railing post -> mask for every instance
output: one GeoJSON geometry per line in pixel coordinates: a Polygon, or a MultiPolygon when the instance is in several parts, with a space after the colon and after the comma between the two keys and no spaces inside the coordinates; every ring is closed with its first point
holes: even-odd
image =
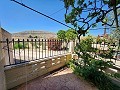
{"type": "MultiPolygon", "coordinates": [[[[2,47],[1,42],[0,43],[0,90],[6,90],[6,83],[4,69],[4,65],[5,57],[3,57],[2,51],[2,47]]],[[[1,34],[1,30],[0,28],[0,41],[1,41],[2,35],[1,34]]]]}

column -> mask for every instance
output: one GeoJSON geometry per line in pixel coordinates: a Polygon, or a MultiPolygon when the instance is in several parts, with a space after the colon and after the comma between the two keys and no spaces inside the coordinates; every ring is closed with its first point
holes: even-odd
{"type": "MultiPolygon", "coordinates": [[[[6,84],[5,77],[4,68],[4,64],[5,58],[4,58],[2,53],[1,42],[0,43],[0,90],[6,90],[6,84]]],[[[1,33],[1,29],[0,31],[0,42],[1,40],[2,36],[1,33]]]]}

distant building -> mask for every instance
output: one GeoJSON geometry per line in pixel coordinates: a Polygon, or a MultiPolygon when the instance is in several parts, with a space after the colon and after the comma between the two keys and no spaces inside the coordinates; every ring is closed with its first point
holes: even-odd
{"type": "Polygon", "coordinates": [[[98,35],[98,37],[108,39],[109,35],[110,34],[104,34],[106,35],[102,34],[104,35],[98,35]]]}

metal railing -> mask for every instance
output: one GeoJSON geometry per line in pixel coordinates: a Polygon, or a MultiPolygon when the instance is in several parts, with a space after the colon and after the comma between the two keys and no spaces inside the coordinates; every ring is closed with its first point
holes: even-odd
{"type": "Polygon", "coordinates": [[[108,61],[113,61],[114,64],[115,62],[115,65],[120,67],[120,44],[111,43],[107,43],[103,42],[104,43],[98,43],[92,42],[91,45],[93,50],[94,51],[90,53],[94,56],[94,57],[98,59],[102,59],[108,61]]]}
{"type": "Polygon", "coordinates": [[[69,48],[68,41],[60,40],[50,39],[52,40],[46,39],[35,39],[19,40],[21,39],[16,40],[12,39],[12,40],[7,39],[4,41],[0,41],[0,42],[2,46],[2,51],[4,56],[5,54],[6,59],[5,57],[5,62],[8,62],[4,64],[6,65],[4,66],[8,66],[15,65],[25,63],[32,61],[38,60],[42,60],[42,59],[55,56],[68,53],[69,48]]]}

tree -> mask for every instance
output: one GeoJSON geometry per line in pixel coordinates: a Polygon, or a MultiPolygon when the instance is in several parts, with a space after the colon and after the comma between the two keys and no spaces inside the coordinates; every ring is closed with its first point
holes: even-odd
{"type": "Polygon", "coordinates": [[[75,40],[77,36],[77,32],[76,31],[72,29],[68,29],[67,31],[61,30],[58,31],[57,35],[58,39],[62,39],[65,40],[66,44],[67,45],[63,44],[66,45],[62,48],[64,49],[67,49],[68,47],[69,40],[73,40],[74,41],[75,40]]]}
{"type": "MultiPolygon", "coordinates": [[[[120,39],[120,28],[118,27],[118,29],[116,29],[116,27],[114,26],[116,26],[115,22],[110,22],[114,20],[114,15],[112,10],[108,16],[107,15],[108,21],[108,23],[113,23],[113,24],[110,29],[111,31],[111,35],[110,36],[114,39],[120,39]]],[[[120,9],[117,10],[118,22],[118,26],[119,26],[120,26],[120,9]]]]}
{"type": "Polygon", "coordinates": [[[31,35],[29,35],[28,38],[33,38],[33,36],[31,35]]]}
{"type": "Polygon", "coordinates": [[[76,31],[72,29],[68,29],[65,34],[67,40],[75,40],[77,36],[77,35],[76,31]]]}
{"type": "Polygon", "coordinates": [[[68,29],[67,31],[63,30],[59,30],[57,34],[58,39],[69,40],[75,40],[77,36],[77,32],[76,31],[72,29],[68,29]]]}
{"type": "Polygon", "coordinates": [[[97,43],[101,44],[103,40],[101,39],[99,35],[98,35],[96,39],[96,43],[97,43]]]}
{"type": "Polygon", "coordinates": [[[119,27],[119,30],[112,30],[111,35],[112,38],[119,40],[120,38],[120,30],[119,32],[120,28],[119,27]]]}
{"type": "Polygon", "coordinates": [[[67,32],[63,30],[59,30],[57,33],[57,35],[58,39],[62,39],[65,40],[66,38],[65,33],[67,32]]]}
{"type": "MultiPolygon", "coordinates": [[[[119,3],[120,5],[120,0],[62,0],[64,1],[65,9],[66,7],[65,19],[66,23],[70,23],[75,27],[75,31],[76,29],[78,33],[78,37],[79,37],[84,34],[85,34],[85,32],[91,28],[96,26],[96,24],[100,23],[104,23],[103,19],[107,17],[106,16],[112,11],[114,12],[114,20],[111,22],[114,22],[115,20],[116,24],[116,28],[120,27],[119,26],[118,24],[117,9],[120,8],[119,3]],[[69,9],[69,13],[68,11],[69,9]]],[[[105,23],[106,25],[111,26],[114,24],[112,23],[113,24],[106,23],[105,23]]]]}
{"type": "Polygon", "coordinates": [[[38,38],[38,36],[33,37],[36,38],[38,38]]]}

